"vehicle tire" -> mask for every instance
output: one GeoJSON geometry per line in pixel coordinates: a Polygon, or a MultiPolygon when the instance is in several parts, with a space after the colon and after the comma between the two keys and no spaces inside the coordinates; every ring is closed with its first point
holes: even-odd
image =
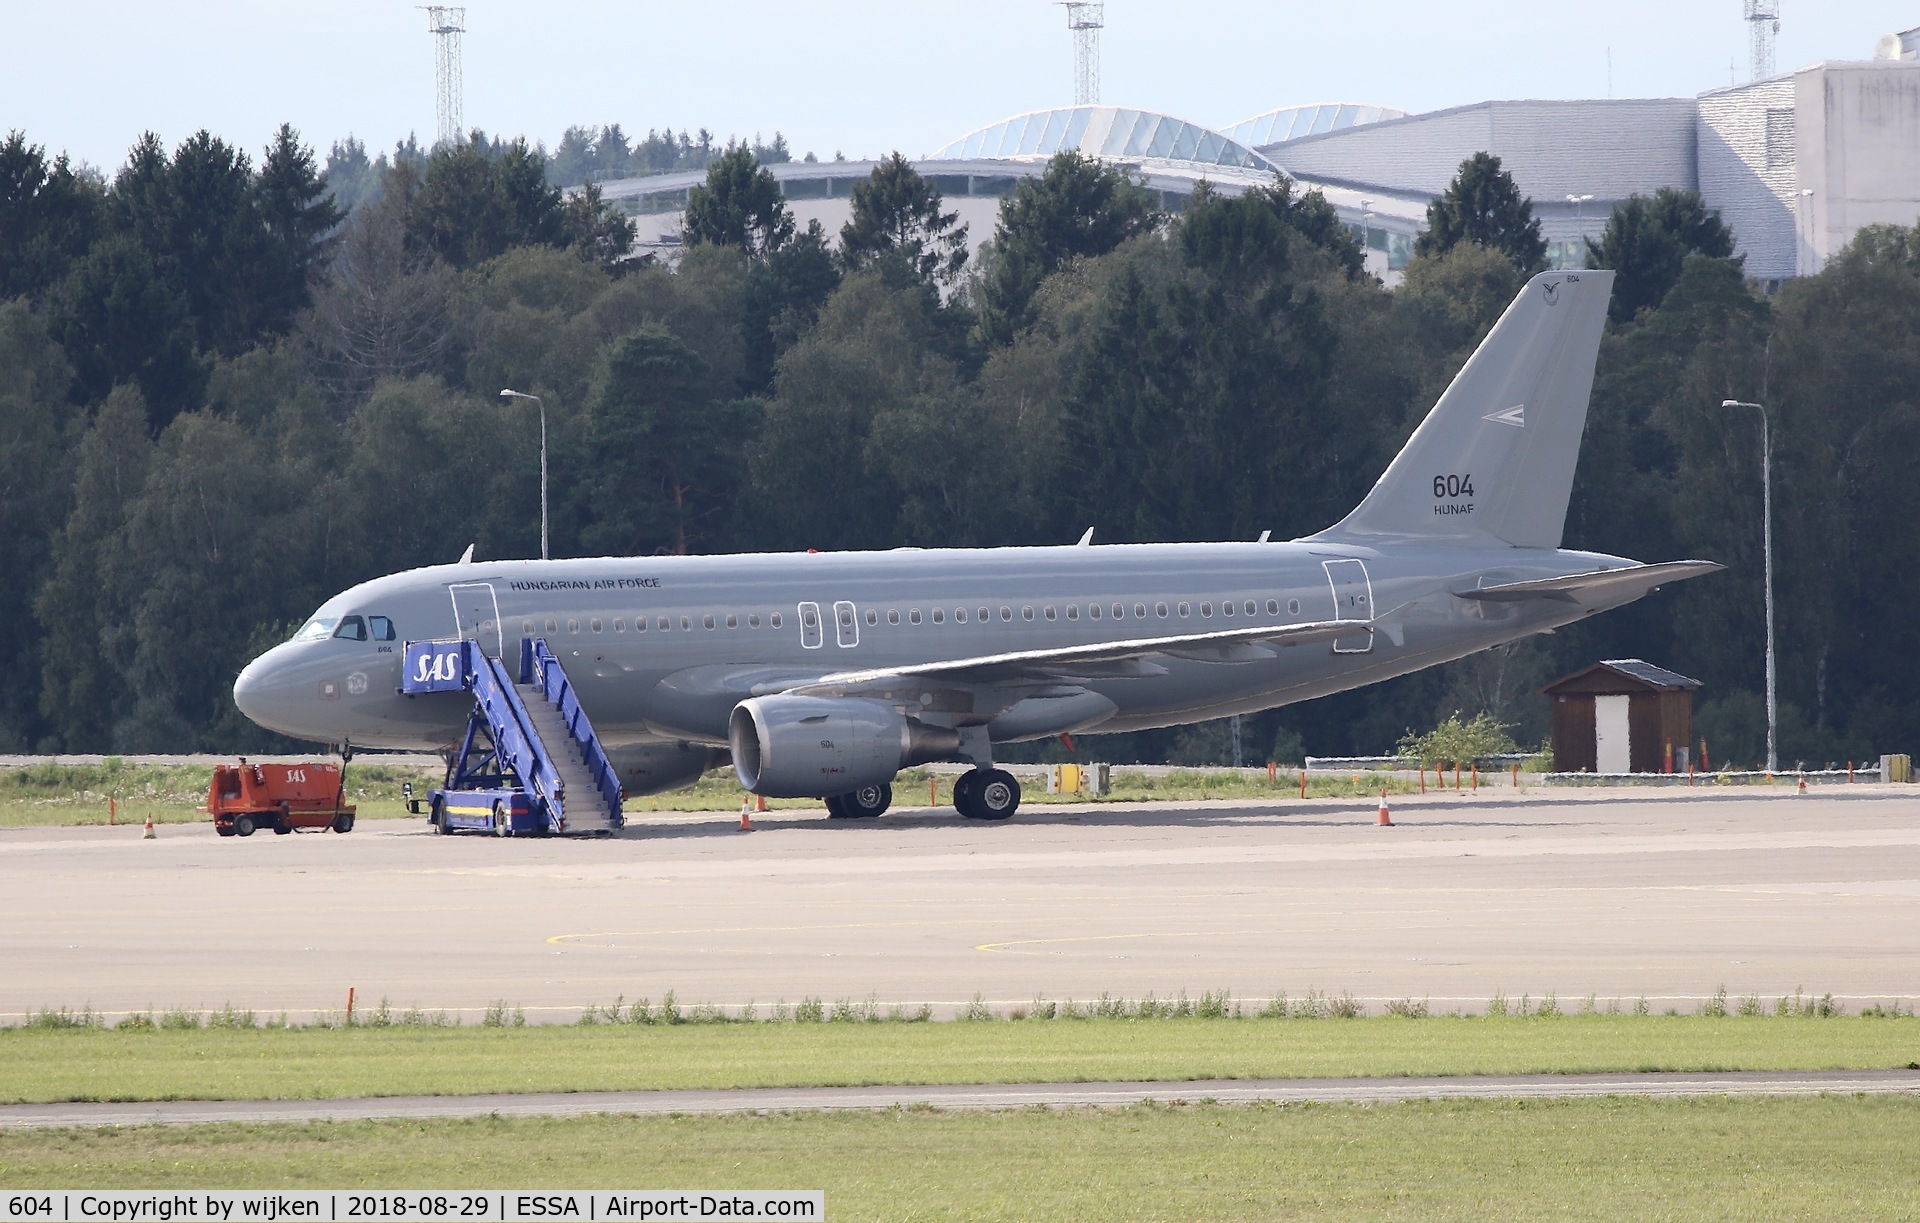
{"type": "Polygon", "coordinates": [[[352,830],[354,823],[354,815],[340,811],[336,815],[331,825],[333,831],[339,834],[344,834],[352,830]]]}
{"type": "Polygon", "coordinates": [[[216,825],[217,834],[221,837],[231,837],[235,835],[231,826],[222,826],[216,825]]]}
{"type": "Polygon", "coordinates": [[[848,813],[845,801],[845,795],[834,795],[825,797],[824,801],[830,819],[840,819],[855,818],[848,813]]]}
{"type": "Polygon", "coordinates": [[[451,832],[445,821],[444,796],[436,795],[430,801],[429,822],[437,834],[445,835],[451,832]]]}
{"type": "Polygon", "coordinates": [[[277,835],[287,835],[293,831],[283,818],[274,822],[272,826],[272,831],[277,835]]]}
{"type": "Polygon", "coordinates": [[[839,797],[845,818],[877,818],[889,808],[893,796],[890,784],[882,783],[864,787],[839,797]]]}
{"type": "Polygon", "coordinates": [[[235,817],[233,824],[233,834],[242,837],[250,837],[255,830],[255,822],[251,816],[243,814],[235,817]]]}
{"type": "Polygon", "coordinates": [[[1013,816],[1021,800],[1021,790],[1017,779],[1004,770],[994,769],[985,772],[971,795],[974,818],[986,820],[1003,820],[1013,816]]]}
{"type": "Polygon", "coordinates": [[[513,835],[506,803],[497,799],[493,805],[492,812],[495,836],[506,837],[513,835]]]}
{"type": "Polygon", "coordinates": [[[982,771],[978,769],[971,769],[957,776],[953,785],[953,805],[960,814],[969,818],[977,818],[973,813],[973,797],[977,790],[982,771]]]}

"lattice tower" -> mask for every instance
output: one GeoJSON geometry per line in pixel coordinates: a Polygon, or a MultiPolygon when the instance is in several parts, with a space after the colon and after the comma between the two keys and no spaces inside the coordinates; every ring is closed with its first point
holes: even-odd
{"type": "Polygon", "coordinates": [[[1066,0],[1061,6],[1067,9],[1068,26],[1075,39],[1075,105],[1098,105],[1100,91],[1099,36],[1104,24],[1104,3],[1085,2],[1081,0],[1066,0]]]}
{"type": "Polygon", "coordinates": [[[1744,0],[1744,12],[1750,33],[1751,80],[1769,79],[1775,72],[1774,40],[1780,29],[1780,0],[1744,0]]]}
{"type": "Polygon", "coordinates": [[[436,111],[437,127],[436,144],[459,143],[464,137],[461,37],[465,31],[465,7],[419,6],[429,14],[429,31],[436,37],[436,111]]]}

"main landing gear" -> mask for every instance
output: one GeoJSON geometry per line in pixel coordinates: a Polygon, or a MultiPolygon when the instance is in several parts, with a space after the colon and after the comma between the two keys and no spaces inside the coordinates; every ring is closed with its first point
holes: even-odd
{"type": "Polygon", "coordinates": [[[883,783],[864,787],[850,793],[828,797],[825,801],[830,818],[841,819],[877,818],[887,810],[892,801],[892,787],[883,783]]]}
{"type": "Polygon", "coordinates": [[[1015,814],[1021,799],[1021,786],[1011,774],[998,768],[987,767],[973,769],[960,775],[954,786],[954,807],[966,818],[986,820],[1004,820],[1015,814]]]}

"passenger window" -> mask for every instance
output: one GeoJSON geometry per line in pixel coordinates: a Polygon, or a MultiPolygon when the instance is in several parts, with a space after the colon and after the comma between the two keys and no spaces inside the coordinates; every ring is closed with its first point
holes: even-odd
{"type": "Polygon", "coordinates": [[[889,625],[898,625],[901,621],[900,612],[896,609],[889,609],[887,616],[889,625]]]}
{"type": "Polygon", "coordinates": [[[1279,614],[1279,605],[1277,600],[1272,599],[1268,599],[1266,603],[1267,614],[1271,616],[1279,614]]]}
{"type": "Polygon", "coordinates": [[[986,623],[990,621],[991,617],[990,609],[986,607],[977,608],[977,618],[982,623],[986,623]]]}
{"type": "Polygon", "coordinates": [[[550,634],[558,633],[558,624],[556,619],[550,618],[545,621],[545,631],[550,634]]]}
{"type": "Polygon", "coordinates": [[[598,618],[594,618],[590,620],[590,627],[592,632],[599,633],[603,631],[603,622],[598,618]]]}
{"type": "Polygon", "coordinates": [[[690,631],[692,626],[691,616],[683,615],[680,618],[680,628],[684,631],[690,631]]]}
{"type": "Polygon", "coordinates": [[[1100,619],[1102,614],[1100,604],[1094,603],[1089,605],[1088,612],[1090,618],[1096,620],[1100,619]]]}
{"type": "Polygon", "coordinates": [[[1213,613],[1213,604],[1209,601],[1203,601],[1200,606],[1200,614],[1204,617],[1210,617],[1213,613]]]}
{"type": "Polygon", "coordinates": [[[748,617],[748,625],[750,629],[757,629],[760,625],[760,616],[756,613],[750,613],[748,617]]]}
{"type": "Polygon", "coordinates": [[[729,613],[726,617],[726,626],[730,629],[737,629],[738,625],[738,619],[737,614],[729,613]]]}
{"type": "Polygon", "coordinates": [[[333,634],[334,638],[361,641],[367,640],[367,631],[365,623],[362,617],[357,615],[351,615],[343,618],[339,626],[333,634]]]}
{"type": "Polygon", "coordinates": [[[968,611],[964,608],[956,608],[954,614],[954,618],[957,623],[964,624],[968,622],[968,611]]]}
{"type": "Polygon", "coordinates": [[[1257,614],[1257,608],[1256,603],[1252,600],[1247,600],[1243,606],[1244,613],[1248,616],[1253,616],[1257,614]]]}
{"type": "Polygon", "coordinates": [[[613,632],[620,633],[625,631],[625,623],[623,618],[616,617],[612,622],[613,632]]]}
{"type": "Polygon", "coordinates": [[[703,621],[704,627],[708,630],[713,630],[715,627],[715,617],[710,613],[703,615],[703,621]]]}
{"type": "Polygon", "coordinates": [[[522,637],[531,637],[534,633],[535,625],[533,620],[529,619],[522,622],[521,633],[522,637]]]}
{"type": "Polygon", "coordinates": [[[1135,603],[1133,613],[1136,618],[1142,619],[1146,618],[1147,612],[1145,603],[1135,603]]]}
{"type": "Polygon", "coordinates": [[[1155,605],[1156,615],[1161,618],[1166,618],[1169,614],[1168,604],[1160,602],[1155,605]]]}
{"type": "Polygon", "coordinates": [[[909,609],[908,618],[910,623],[916,625],[921,624],[921,611],[917,608],[909,609]]]}
{"type": "Polygon", "coordinates": [[[940,624],[944,622],[944,609],[938,608],[931,609],[931,616],[933,624],[940,624]]]}
{"type": "Polygon", "coordinates": [[[877,626],[879,617],[876,610],[869,608],[865,614],[866,623],[870,626],[877,626]]]}
{"type": "Polygon", "coordinates": [[[396,636],[392,621],[388,618],[383,616],[370,616],[369,622],[373,640],[379,641],[395,641],[396,636]]]}
{"type": "Polygon", "coordinates": [[[1288,614],[1297,616],[1300,612],[1300,604],[1299,599],[1295,598],[1288,601],[1288,614]]]}
{"type": "Polygon", "coordinates": [[[780,612],[775,612],[770,615],[770,627],[777,630],[783,626],[783,616],[780,612]]]}
{"type": "Polygon", "coordinates": [[[1223,600],[1221,607],[1222,616],[1232,617],[1235,613],[1235,606],[1232,600],[1223,600]]]}
{"type": "Polygon", "coordinates": [[[1010,622],[1012,618],[1012,611],[1009,606],[1003,605],[1000,609],[1000,617],[1003,622],[1010,622]]]}
{"type": "Polygon", "coordinates": [[[671,628],[671,618],[664,616],[660,616],[656,618],[656,628],[660,631],[669,631],[671,628]]]}
{"type": "Polygon", "coordinates": [[[1049,621],[1053,621],[1057,619],[1057,615],[1055,607],[1051,605],[1046,605],[1043,610],[1044,617],[1049,621]]]}
{"type": "Polygon", "coordinates": [[[1066,615],[1068,620],[1077,620],[1079,616],[1077,605],[1068,605],[1066,609],[1066,615]]]}
{"type": "Polygon", "coordinates": [[[1022,616],[1025,620],[1030,621],[1034,620],[1034,610],[1032,606],[1023,606],[1021,610],[1022,616]]]}
{"type": "Polygon", "coordinates": [[[580,622],[576,619],[569,619],[567,623],[567,631],[571,634],[577,634],[580,630],[580,622]]]}

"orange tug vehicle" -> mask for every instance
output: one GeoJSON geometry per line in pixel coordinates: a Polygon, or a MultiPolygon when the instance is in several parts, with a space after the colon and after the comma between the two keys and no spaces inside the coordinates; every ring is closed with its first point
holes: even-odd
{"type": "Polygon", "coordinates": [[[215,765],[206,811],[213,816],[218,835],[247,837],[259,828],[269,828],[277,834],[287,834],[299,829],[321,830],[329,827],[341,834],[353,829],[356,807],[344,804],[341,768],[331,763],[248,764],[243,757],[238,765],[215,765]]]}

